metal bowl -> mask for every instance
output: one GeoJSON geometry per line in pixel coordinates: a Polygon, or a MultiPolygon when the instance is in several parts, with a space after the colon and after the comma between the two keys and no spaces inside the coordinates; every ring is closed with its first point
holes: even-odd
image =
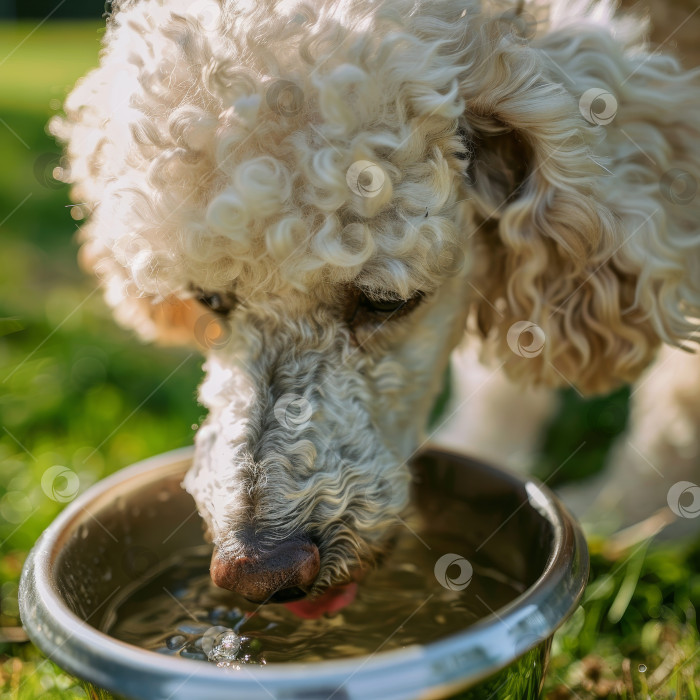
{"type": "Polygon", "coordinates": [[[588,578],[588,556],[584,537],[573,518],[547,488],[460,455],[432,448],[412,462],[415,477],[414,504],[425,513],[432,529],[461,532],[468,546],[480,549],[498,571],[526,585],[526,590],[510,603],[461,632],[430,643],[360,657],[311,663],[270,664],[231,674],[204,662],[165,656],[123,643],[98,630],[109,602],[145,574],[180,551],[203,544],[202,526],[191,498],[179,485],[192,459],[190,448],[164,454],[131,466],[98,483],[68,506],[44,533],[26,560],[19,595],[22,620],[31,639],[50,659],[79,678],[122,697],[138,699],[180,699],[315,700],[439,698],[538,698],[541,689],[553,633],[576,608],[588,578]]]}

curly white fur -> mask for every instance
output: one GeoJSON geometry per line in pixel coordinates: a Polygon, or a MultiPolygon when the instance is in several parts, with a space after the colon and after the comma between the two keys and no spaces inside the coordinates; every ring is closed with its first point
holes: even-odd
{"type": "Polygon", "coordinates": [[[688,182],[700,182],[699,80],[667,56],[649,53],[640,42],[640,23],[614,17],[612,4],[556,0],[526,4],[523,16],[507,3],[445,0],[319,0],[315,2],[143,0],[124,3],[109,23],[100,65],[75,88],[52,130],[67,143],[74,197],[93,209],[83,233],[85,259],[101,276],[118,319],[149,340],[190,337],[211,346],[201,331],[210,321],[191,301],[198,291],[235,295],[239,302],[209,356],[201,398],[211,415],[197,437],[197,461],[187,480],[220,550],[235,554],[239,530],[252,524],[270,540],[304,528],[320,542],[322,569],[318,587],[348,578],[351,569],[372,559],[386,541],[389,524],[407,504],[407,459],[416,447],[450,351],[459,340],[468,319],[512,377],[531,383],[574,383],[586,391],[601,391],[640,375],[662,341],[677,345],[694,338],[700,312],[700,198],[689,199],[668,188],[679,171],[688,182]],[[344,312],[353,288],[379,299],[426,296],[414,312],[386,323],[352,328],[344,312]],[[547,342],[537,356],[519,357],[508,348],[508,329],[525,319],[541,327],[547,342]],[[288,393],[303,397],[313,416],[300,431],[275,421],[275,404],[288,393]],[[614,120],[604,125],[585,112],[584,93],[593,88],[614,96],[614,120]],[[521,22],[530,16],[537,21],[536,36],[523,38],[521,22]]]}

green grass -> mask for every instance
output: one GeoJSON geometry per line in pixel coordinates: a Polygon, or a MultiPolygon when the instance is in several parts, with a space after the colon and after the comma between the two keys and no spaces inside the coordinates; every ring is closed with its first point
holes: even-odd
{"type": "MultiPolygon", "coordinates": [[[[91,281],[76,268],[75,222],[70,218],[66,189],[49,178],[58,150],[43,128],[74,80],[96,63],[100,27],[96,24],[46,24],[33,32],[34,25],[0,25],[0,60],[10,54],[0,68],[0,234],[3,252],[0,263],[0,629],[18,626],[17,584],[25,554],[62,505],[48,498],[41,485],[41,476],[53,465],[66,465],[79,475],[81,489],[112,471],[149,455],[191,443],[194,425],[201,421],[193,393],[201,375],[199,359],[182,351],[135,346],[134,337],[116,327],[91,281]]],[[[592,542],[594,573],[583,604],[556,639],[546,688],[550,698],[697,698],[700,680],[699,645],[696,610],[700,604],[700,544],[639,546],[611,561],[602,556],[605,542],[592,542]]],[[[562,410],[549,430],[539,474],[544,478],[580,444],[586,444],[557,476],[576,479],[599,469],[608,447],[627,419],[627,393],[623,391],[605,399],[584,402],[571,392],[563,395],[562,410]]],[[[0,700],[86,697],[78,683],[44,660],[30,644],[0,643],[0,700]]]]}
{"type": "MultiPolygon", "coordinates": [[[[100,28],[98,24],[46,24],[32,33],[34,24],[0,25],[0,61],[10,54],[0,68],[0,235],[3,250],[0,267],[0,629],[18,626],[17,583],[26,552],[63,505],[48,498],[41,485],[41,476],[53,465],[65,465],[78,474],[81,490],[108,473],[141,458],[190,443],[202,410],[196,404],[194,391],[201,375],[199,358],[184,351],[138,347],[132,335],[116,327],[94,284],[76,265],[76,225],[70,215],[66,188],[49,177],[59,150],[45,132],[45,124],[59,106],[72,82],[96,63],[100,28]]],[[[81,698],[77,683],[45,661],[31,645],[0,644],[0,698],[81,698]]]]}
{"type": "Polygon", "coordinates": [[[697,700],[700,683],[700,639],[697,626],[696,611],[700,602],[700,543],[688,543],[653,547],[643,542],[616,560],[604,559],[593,542],[592,575],[582,605],[556,637],[547,683],[548,697],[556,700],[605,697],[633,700],[685,698],[697,700]]]}

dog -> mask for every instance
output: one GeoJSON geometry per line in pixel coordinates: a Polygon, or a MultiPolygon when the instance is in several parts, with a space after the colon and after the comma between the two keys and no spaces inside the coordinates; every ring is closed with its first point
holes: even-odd
{"type": "MultiPolygon", "coordinates": [[[[72,197],[92,212],[82,231],[81,261],[98,275],[117,320],[147,341],[195,344],[207,353],[199,399],[209,412],[195,439],[195,458],[184,484],[195,499],[214,547],[210,573],[215,583],[255,602],[295,601],[356,579],[381,558],[408,504],[411,478],[407,462],[426,441],[426,424],[453,350],[467,338],[478,339],[481,361],[523,392],[569,385],[592,395],[640,378],[662,347],[693,349],[700,315],[700,198],[694,196],[700,176],[700,75],[682,70],[675,58],[645,48],[643,21],[616,13],[613,3],[577,0],[506,3],[471,0],[193,0],[123,0],[109,17],[99,66],[77,84],[50,129],[66,146],[66,180],[72,183],[72,197]]],[[[689,354],[684,387],[700,387],[700,362],[689,354]]]]}

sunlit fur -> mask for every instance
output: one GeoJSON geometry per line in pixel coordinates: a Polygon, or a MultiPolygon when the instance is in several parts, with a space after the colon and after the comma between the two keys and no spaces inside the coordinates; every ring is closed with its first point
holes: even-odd
{"type": "Polygon", "coordinates": [[[683,72],[673,58],[643,49],[641,21],[613,19],[613,7],[571,0],[525,4],[519,17],[512,5],[461,0],[318,0],[314,2],[143,0],[123,3],[108,23],[100,66],[77,85],[51,129],[66,143],[73,196],[92,211],[82,233],[84,260],[99,274],[118,320],[149,340],[193,339],[209,349],[200,397],[210,415],[198,434],[195,464],[186,481],[223,556],[237,554],[242,530],[253,527],[264,542],[304,529],[320,543],[322,567],[317,589],[345,578],[380,552],[409,495],[406,460],[421,443],[425,423],[451,350],[468,326],[485,338],[487,352],[521,383],[570,384],[594,393],[639,376],[662,341],[679,345],[694,333],[700,304],[700,198],[674,205],[664,194],[663,174],[675,167],[700,182],[699,75],[683,72]],[[378,327],[348,328],[346,307],[354,287],[376,297],[427,295],[416,311],[378,327]],[[234,293],[240,302],[214,344],[203,332],[209,320],[192,300],[197,291],[234,293]],[[522,319],[538,324],[547,338],[542,353],[519,358],[507,344],[507,330],[522,319]],[[614,94],[619,107],[612,123],[596,126],[582,116],[578,100],[591,87],[614,94]],[[375,197],[359,196],[347,183],[348,168],[361,159],[379,166],[385,182],[375,197]],[[287,394],[301,395],[313,411],[309,424],[298,430],[277,420],[274,407],[287,394]],[[522,19],[537,19],[537,34],[530,37],[522,19]]]}

